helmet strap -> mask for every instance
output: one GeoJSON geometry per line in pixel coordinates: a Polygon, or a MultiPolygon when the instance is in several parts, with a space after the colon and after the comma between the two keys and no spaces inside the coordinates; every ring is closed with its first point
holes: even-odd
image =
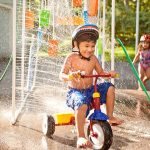
{"type": "Polygon", "coordinates": [[[79,50],[80,49],[74,48],[73,47],[72,52],[76,52],[79,53],[80,58],[85,60],[90,61],[90,57],[88,58],[87,58],[83,56],[82,55],[79,50]]]}
{"type": "Polygon", "coordinates": [[[79,54],[81,59],[85,60],[90,61],[90,57],[88,58],[87,58],[83,56],[82,55],[79,50],[79,54]]]}
{"type": "Polygon", "coordinates": [[[75,46],[72,50],[72,52],[79,52],[79,49],[76,47],[75,46]]]}

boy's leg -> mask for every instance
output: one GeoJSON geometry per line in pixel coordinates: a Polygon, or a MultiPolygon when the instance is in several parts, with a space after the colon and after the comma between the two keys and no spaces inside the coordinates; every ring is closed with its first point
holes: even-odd
{"type": "Polygon", "coordinates": [[[106,99],[106,108],[107,114],[109,118],[109,123],[113,125],[113,124],[118,125],[122,124],[123,122],[124,121],[113,116],[114,107],[115,101],[115,88],[112,86],[111,85],[108,89],[106,99]]]}
{"type": "Polygon", "coordinates": [[[78,149],[80,146],[81,148],[84,147],[82,148],[87,147],[91,147],[91,143],[85,138],[84,128],[86,116],[86,112],[88,107],[86,104],[84,104],[78,108],[75,112],[75,117],[77,132],[77,145],[78,149]]]}

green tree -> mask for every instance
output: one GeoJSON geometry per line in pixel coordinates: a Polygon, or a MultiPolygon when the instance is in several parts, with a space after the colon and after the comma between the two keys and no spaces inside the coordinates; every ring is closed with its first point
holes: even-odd
{"type": "MultiPolygon", "coordinates": [[[[116,0],[115,3],[116,3],[115,12],[115,29],[116,37],[118,37],[122,39],[127,44],[131,44],[131,45],[135,43],[135,37],[136,19],[136,1],[122,0],[116,0]]],[[[150,17],[149,19],[150,11],[150,1],[148,0],[142,0],[144,1],[140,1],[140,13],[139,11],[140,16],[139,21],[139,30],[141,36],[144,33],[150,33],[150,17]]],[[[111,32],[111,1],[109,1],[107,0],[106,11],[107,9],[106,19],[107,25],[106,32],[110,34],[111,32]]]]}

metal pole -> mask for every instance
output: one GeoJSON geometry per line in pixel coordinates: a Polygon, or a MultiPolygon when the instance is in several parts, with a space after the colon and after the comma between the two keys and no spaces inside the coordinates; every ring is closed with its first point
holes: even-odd
{"type": "Polygon", "coordinates": [[[13,39],[12,43],[13,43],[12,47],[13,45],[12,58],[13,62],[12,63],[12,112],[11,123],[14,124],[15,122],[15,109],[16,109],[15,105],[15,101],[16,95],[15,94],[16,88],[15,90],[16,84],[16,0],[13,0],[13,9],[12,16],[13,20],[12,21],[13,23],[12,28],[13,32],[12,32],[13,34],[12,41],[13,39]]]}
{"type": "Polygon", "coordinates": [[[87,11],[88,7],[87,9],[87,0],[84,0],[84,11],[87,11]]]}
{"type": "Polygon", "coordinates": [[[137,53],[138,42],[139,34],[139,10],[140,4],[140,0],[137,0],[136,7],[136,35],[135,48],[135,53],[137,53]]]}
{"type": "MultiPolygon", "coordinates": [[[[114,53],[115,39],[115,0],[112,0],[112,19],[111,32],[111,70],[114,70],[114,53]]],[[[114,80],[112,77],[111,81],[114,85],[114,80]]]]}
{"type": "Polygon", "coordinates": [[[98,0],[98,13],[97,18],[98,22],[97,20],[97,26],[100,26],[99,29],[100,27],[100,32],[101,30],[101,26],[100,21],[101,16],[100,9],[100,0],[98,0]]]}
{"type": "MultiPolygon", "coordinates": [[[[99,35],[101,30],[100,17],[100,5],[99,7],[100,3],[100,0],[98,0],[98,7],[99,5],[98,10],[97,21],[97,25],[99,28],[99,35]]],[[[98,59],[99,59],[98,48],[98,46],[95,46],[97,47],[95,52],[98,59]]],[[[98,43],[96,44],[98,45],[98,43]]],[[[101,61],[101,60],[100,59],[100,61],[101,61]]]]}
{"type": "Polygon", "coordinates": [[[22,5],[22,44],[21,57],[22,61],[21,59],[21,101],[23,101],[24,97],[24,64],[25,60],[24,62],[25,50],[25,14],[26,4],[26,0],[23,0],[22,5]]]}
{"type": "Polygon", "coordinates": [[[103,34],[102,41],[103,45],[102,43],[103,47],[102,60],[102,68],[105,69],[105,23],[106,17],[105,19],[106,13],[106,0],[103,0],[103,34]]]}

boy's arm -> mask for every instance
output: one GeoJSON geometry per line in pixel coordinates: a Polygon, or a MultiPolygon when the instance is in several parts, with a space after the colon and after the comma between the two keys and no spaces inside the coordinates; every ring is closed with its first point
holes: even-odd
{"type": "Polygon", "coordinates": [[[105,72],[104,71],[99,62],[96,56],[94,56],[95,58],[95,69],[97,73],[97,74],[101,74],[105,72]]]}
{"type": "Polygon", "coordinates": [[[59,76],[60,80],[65,81],[69,81],[70,79],[69,78],[69,74],[68,76],[71,65],[71,61],[69,56],[67,57],[66,58],[60,72],[59,76]]]}
{"type": "Polygon", "coordinates": [[[62,71],[59,75],[60,80],[63,81],[70,81],[69,77],[70,76],[64,73],[62,71]]]}

